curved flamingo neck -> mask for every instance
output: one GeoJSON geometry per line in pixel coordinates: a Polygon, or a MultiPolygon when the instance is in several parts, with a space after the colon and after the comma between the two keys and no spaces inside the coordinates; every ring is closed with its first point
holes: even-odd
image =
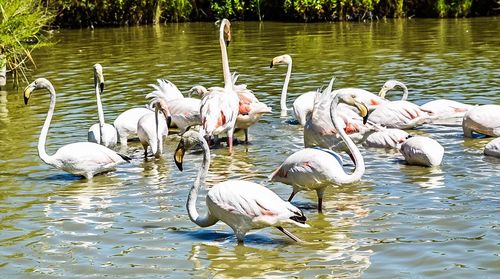
{"type": "Polygon", "coordinates": [[[408,97],[408,91],[407,87],[403,84],[402,85],[402,82],[400,86],[403,88],[403,96],[401,100],[404,101],[406,101],[408,97]]]}
{"type": "Polygon", "coordinates": [[[187,204],[186,204],[189,217],[194,223],[201,227],[206,227],[214,225],[219,220],[212,216],[207,212],[204,216],[200,216],[196,208],[196,204],[198,195],[198,191],[201,185],[205,183],[206,176],[207,176],[210,163],[210,152],[209,147],[205,139],[199,134],[198,136],[201,143],[202,143],[203,155],[203,159],[201,169],[200,169],[193,185],[190,190],[188,197],[187,204]]]}
{"type": "Polygon", "coordinates": [[[287,93],[289,82],[291,77],[292,65],[292,60],[290,60],[288,64],[287,72],[286,75],[282,90],[280,103],[281,109],[281,116],[287,116],[287,112],[288,110],[286,101],[287,97],[287,93]]]}
{"type": "Polygon", "coordinates": [[[335,97],[332,102],[330,111],[330,115],[333,121],[334,126],[340,135],[340,136],[346,144],[353,157],[355,166],[353,173],[347,175],[344,171],[345,176],[340,176],[338,182],[344,184],[351,183],[360,180],[365,170],[365,166],[363,157],[359,150],[350,137],[346,134],[339,121],[335,114],[339,101],[338,97],[335,97]]]}
{"type": "Polygon", "coordinates": [[[224,20],[223,20],[221,24],[220,29],[219,39],[221,51],[222,61],[224,80],[224,88],[227,89],[232,89],[233,85],[230,72],[228,58],[226,44],[224,40],[224,28],[228,21],[224,20]]]}
{"type": "Polygon", "coordinates": [[[41,160],[50,165],[54,165],[55,163],[52,157],[47,154],[45,148],[46,141],[48,133],[49,128],[55,108],[56,102],[56,94],[54,88],[50,86],[46,88],[49,90],[50,94],[50,103],[49,110],[47,114],[46,118],[41,131],[37,147],[39,156],[41,160]]]}

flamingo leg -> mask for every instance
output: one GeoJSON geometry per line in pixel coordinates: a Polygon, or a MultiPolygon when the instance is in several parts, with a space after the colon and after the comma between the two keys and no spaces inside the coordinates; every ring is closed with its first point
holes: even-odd
{"type": "Polygon", "coordinates": [[[289,202],[292,200],[296,193],[297,192],[293,191],[292,192],[288,199],[289,202]]]}
{"type": "Polygon", "coordinates": [[[324,188],[319,189],[315,190],[317,191],[318,201],[318,213],[322,214],[323,213],[322,209],[322,205],[323,199],[324,188]]]}
{"type": "Polygon", "coordinates": [[[297,242],[304,242],[301,239],[294,235],[292,233],[280,226],[277,226],[276,228],[289,237],[293,240],[297,242]]]}
{"type": "Polygon", "coordinates": [[[245,144],[248,144],[248,129],[244,129],[245,139],[245,144]]]}

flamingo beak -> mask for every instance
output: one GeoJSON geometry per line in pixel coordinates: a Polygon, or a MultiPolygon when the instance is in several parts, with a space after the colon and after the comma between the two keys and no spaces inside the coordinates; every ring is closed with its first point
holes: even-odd
{"type": "Polygon", "coordinates": [[[274,66],[273,62],[275,61],[271,61],[270,66],[270,68],[273,68],[273,64],[274,66]]]}
{"type": "Polygon", "coordinates": [[[174,154],[174,160],[176,165],[180,171],[183,171],[183,166],[182,166],[184,154],[185,154],[185,150],[184,141],[181,139],[176,150],[174,154]]]}
{"type": "Polygon", "coordinates": [[[104,82],[101,82],[100,84],[100,88],[101,94],[104,90],[104,82]]]}
{"type": "Polygon", "coordinates": [[[360,112],[360,114],[363,118],[363,124],[367,124],[366,123],[368,119],[368,109],[366,105],[360,102],[355,101],[355,105],[358,109],[360,112]]]}
{"type": "Polygon", "coordinates": [[[24,91],[24,101],[25,105],[27,105],[32,92],[34,88],[33,88],[32,84],[31,84],[27,86],[24,91]]]}

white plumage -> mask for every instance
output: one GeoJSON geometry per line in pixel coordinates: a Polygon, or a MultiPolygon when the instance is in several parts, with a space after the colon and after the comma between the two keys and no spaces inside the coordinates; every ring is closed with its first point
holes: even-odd
{"type": "Polygon", "coordinates": [[[38,78],[24,89],[24,98],[25,104],[27,104],[32,92],[38,89],[46,89],[50,92],[51,100],[49,110],[40,135],[38,145],[38,152],[41,159],[46,163],[50,165],[76,175],[80,175],[85,177],[90,180],[94,175],[112,170],[119,164],[131,160],[127,156],[121,155],[106,147],[92,142],[79,142],[66,145],[58,149],[55,154],[51,156],[46,153],[45,148],[45,144],[52,116],[55,109],[56,99],[56,93],[52,84],[46,79],[42,78],[38,78]]]}
{"type": "Polygon", "coordinates": [[[476,133],[488,136],[499,137],[500,135],[500,105],[481,105],[483,106],[478,106],[471,109],[464,115],[462,126],[465,137],[473,137],[473,133],[476,133]]]}
{"type": "Polygon", "coordinates": [[[484,150],[484,154],[489,156],[498,157],[500,158],[500,138],[496,138],[488,143],[485,147],[484,150]]]}
{"type": "Polygon", "coordinates": [[[441,164],[444,153],[444,148],[435,140],[427,137],[421,136],[414,136],[405,141],[401,146],[400,152],[404,157],[408,164],[412,165],[433,166],[437,166],[441,164]]]}

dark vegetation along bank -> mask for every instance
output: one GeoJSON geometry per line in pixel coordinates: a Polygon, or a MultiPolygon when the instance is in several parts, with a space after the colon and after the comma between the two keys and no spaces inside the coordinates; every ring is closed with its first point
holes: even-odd
{"type": "Polygon", "coordinates": [[[487,16],[500,14],[500,0],[0,0],[0,87],[4,87],[7,73],[11,72],[15,84],[19,78],[26,80],[27,64],[35,64],[30,55],[34,49],[46,45],[49,29],[57,27],[84,27],[147,24],[186,21],[211,21],[225,17],[234,20],[278,20],[303,22],[310,21],[359,20],[374,20],[384,18],[427,17],[452,17],[487,16]]]}
{"type": "Polygon", "coordinates": [[[102,25],[147,24],[165,22],[192,21],[211,21],[223,17],[240,20],[259,20],[314,21],[354,20],[365,20],[385,18],[416,17],[456,17],[496,15],[500,13],[500,0],[155,0],[151,1],[141,0],[42,0],[43,4],[56,14],[55,24],[64,27],[84,27],[102,25]]]}

